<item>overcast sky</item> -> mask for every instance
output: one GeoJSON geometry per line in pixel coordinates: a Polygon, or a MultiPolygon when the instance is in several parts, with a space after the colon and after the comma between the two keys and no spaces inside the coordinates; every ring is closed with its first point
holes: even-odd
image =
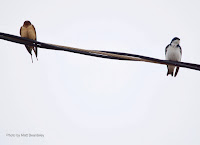
{"type": "MultiPolygon", "coordinates": [[[[53,145],[57,144],[64,145],[168,145],[200,145],[200,96],[199,92],[200,80],[200,72],[184,68],[180,68],[177,78],[167,76],[167,66],[142,62],[134,62],[104,59],[67,52],[43,49],[39,48],[38,53],[38,62],[33,54],[33,64],[29,54],[24,45],[9,42],[0,39],[0,64],[1,68],[0,75],[0,145],[53,145]],[[9,137],[5,134],[44,134],[44,137],[9,137]]],[[[25,20],[30,20],[36,29],[38,41],[86,49],[116,51],[143,55],[163,59],[165,58],[165,48],[175,36],[180,38],[183,55],[182,61],[200,64],[200,28],[200,0],[129,0],[104,0],[98,1],[92,0],[54,1],[40,0],[30,1],[22,0],[16,1],[6,0],[1,3],[0,16],[0,31],[19,36],[19,30],[25,20]]]]}

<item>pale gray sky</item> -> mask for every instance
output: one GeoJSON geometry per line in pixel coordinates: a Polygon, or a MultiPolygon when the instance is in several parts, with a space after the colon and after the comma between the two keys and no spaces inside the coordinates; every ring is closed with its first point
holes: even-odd
{"type": "MultiPolygon", "coordinates": [[[[66,52],[42,49],[38,50],[38,62],[33,56],[33,64],[25,46],[0,40],[0,70],[0,145],[53,145],[57,144],[64,145],[125,145],[196,145],[200,145],[200,115],[200,97],[199,93],[200,79],[199,71],[181,68],[176,78],[166,76],[167,66],[147,63],[110,60],[66,52]],[[34,133],[45,134],[44,138],[7,137],[8,134],[34,133]]],[[[165,48],[175,36],[180,37],[183,54],[182,61],[200,64],[199,49],[200,33],[200,1],[196,0],[167,0],[163,1],[159,0],[105,0],[97,1],[93,0],[53,1],[41,0],[29,1],[15,1],[7,0],[1,3],[0,15],[1,19],[0,24],[2,32],[19,35],[19,30],[25,20],[30,20],[36,28],[38,41],[88,49],[116,51],[138,54],[164,59],[164,52],[165,48]]]]}

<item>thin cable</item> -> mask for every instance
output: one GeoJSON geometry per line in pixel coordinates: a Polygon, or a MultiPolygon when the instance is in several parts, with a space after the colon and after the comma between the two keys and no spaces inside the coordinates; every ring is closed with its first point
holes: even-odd
{"type": "Polygon", "coordinates": [[[29,39],[20,37],[18,36],[4,33],[0,33],[0,39],[1,39],[17,43],[22,44],[24,44],[32,46],[36,46],[42,48],[55,50],[59,50],[71,52],[86,55],[98,57],[110,59],[124,60],[135,61],[141,61],[155,63],[159,64],[172,65],[183,67],[200,71],[200,65],[191,63],[181,62],[165,60],[158,59],[150,57],[139,55],[126,53],[107,51],[89,50],[76,48],[72,47],[58,45],[45,43],[29,39]]]}

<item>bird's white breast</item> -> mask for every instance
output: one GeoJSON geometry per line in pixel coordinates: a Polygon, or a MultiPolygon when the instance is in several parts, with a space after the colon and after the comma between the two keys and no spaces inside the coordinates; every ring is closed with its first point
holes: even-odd
{"type": "Polygon", "coordinates": [[[175,46],[169,46],[167,49],[166,56],[166,60],[179,61],[181,61],[181,55],[180,48],[175,46]]]}

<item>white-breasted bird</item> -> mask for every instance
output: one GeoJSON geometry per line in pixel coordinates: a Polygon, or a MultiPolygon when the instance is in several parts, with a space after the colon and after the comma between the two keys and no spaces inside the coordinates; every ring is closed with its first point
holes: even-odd
{"type": "MultiPolygon", "coordinates": [[[[31,23],[30,21],[25,21],[23,25],[20,30],[20,33],[21,37],[30,38],[28,39],[36,40],[36,32],[35,28],[31,23]]],[[[25,46],[26,48],[29,53],[30,53],[32,61],[33,63],[32,54],[32,50],[34,51],[37,59],[38,61],[37,54],[37,47],[26,45],[25,46]]]]}
{"type": "MultiPolygon", "coordinates": [[[[170,44],[165,48],[165,52],[166,60],[179,61],[181,61],[182,54],[182,50],[180,46],[180,39],[178,37],[174,37],[176,38],[173,38],[170,44]]],[[[178,67],[172,65],[167,65],[168,70],[167,75],[167,77],[170,73],[173,77],[173,73],[175,78],[176,77],[179,70],[179,67],[177,66],[178,67]],[[175,75],[174,72],[174,68],[176,67],[175,75]]]]}

